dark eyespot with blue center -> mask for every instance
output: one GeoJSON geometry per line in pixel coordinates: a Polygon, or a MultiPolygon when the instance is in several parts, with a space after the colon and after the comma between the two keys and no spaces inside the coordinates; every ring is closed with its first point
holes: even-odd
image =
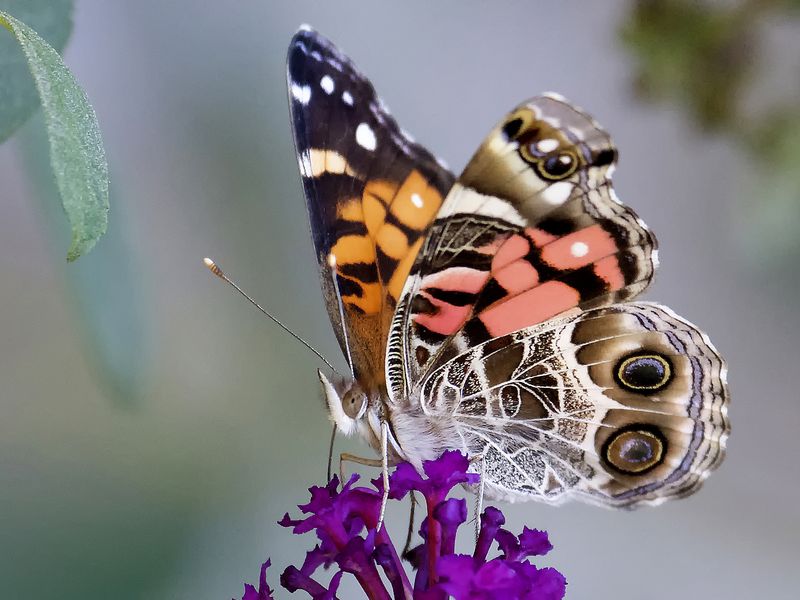
{"type": "Polygon", "coordinates": [[[614,469],[625,474],[638,475],[648,472],[663,462],[666,452],[666,441],[661,432],[654,428],[646,425],[633,425],[617,432],[610,437],[604,446],[602,454],[605,461],[614,469]]]}
{"type": "Polygon", "coordinates": [[[621,361],[616,368],[615,377],[620,386],[627,390],[644,394],[656,392],[663,389],[671,382],[673,372],[670,362],[663,356],[653,353],[631,355],[621,361]]]}
{"type": "Polygon", "coordinates": [[[578,160],[574,153],[567,151],[560,151],[562,152],[553,153],[545,157],[538,161],[538,172],[544,179],[553,180],[561,180],[566,178],[573,174],[578,166],[578,160]]]}

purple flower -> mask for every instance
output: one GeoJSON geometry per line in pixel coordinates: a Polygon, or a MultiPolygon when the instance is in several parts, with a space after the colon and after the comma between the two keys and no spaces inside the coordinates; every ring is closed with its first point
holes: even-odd
{"type": "Polygon", "coordinates": [[[424,496],[429,508],[443,501],[452,488],[459,484],[473,485],[478,483],[480,477],[474,473],[466,473],[470,463],[466,456],[457,451],[446,451],[438,459],[424,462],[423,471],[427,479],[422,477],[410,463],[400,463],[390,477],[390,498],[400,500],[411,490],[418,491],[424,496]]]}
{"type": "Polygon", "coordinates": [[[254,586],[246,583],[244,587],[245,589],[243,597],[242,595],[242,600],[274,600],[272,591],[267,584],[266,579],[266,572],[272,562],[268,559],[262,564],[260,574],[258,591],[254,586]]]}
{"type": "MultiPolygon", "coordinates": [[[[436,460],[424,462],[422,475],[407,463],[399,464],[389,479],[389,498],[399,500],[413,490],[425,497],[427,516],[420,525],[421,543],[409,552],[408,558],[416,572],[413,586],[384,524],[377,530],[382,497],[382,481],[372,481],[375,488],[356,487],[356,474],[340,489],[336,476],[325,487],[310,487],[311,501],[298,507],[305,516],[293,520],[287,513],[279,523],[296,534],[314,532],[320,542],[307,554],[301,567],[289,566],[280,577],[281,586],[292,592],[302,590],[315,600],[334,600],[342,577],[346,574],[354,575],[369,599],[462,600],[559,600],[565,596],[566,579],[554,568],[537,568],[528,558],[543,555],[552,549],[547,533],[525,527],[519,537],[504,528],[505,518],[498,509],[488,506],[481,516],[479,532],[472,555],[455,554],[457,532],[467,519],[467,505],[464,499],[447,498],[448,493],[458,484],[475,485],[479,476],[467,472],[469,460],[459,452],[449,451],[436,460]],[[336,570],[326,587],[313,577],[320,567],[327,569],[336,565],[336,570]],[[496,543],[497,556],[488,557],[496,543]]],[[[259,589],[246,585],[243,600],[272,600],[272,593],[266,583],[267,562],[262,566],[259,589]]]]}

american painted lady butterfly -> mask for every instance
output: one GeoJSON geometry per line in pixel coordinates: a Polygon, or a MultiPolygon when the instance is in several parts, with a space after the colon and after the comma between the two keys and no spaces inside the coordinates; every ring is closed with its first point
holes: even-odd
{"type": "Polygon", "coordinates": [[[459,178],[398,127],[370,83],[332,43],[305,26],[291,40],[287,70],[293,130],[325,299],[335,332],[353,372],[353,381],[320,375],[332,419],[345,434],[358,433],[391,462],[405,459],[417,466],[451,448],[479,458],[487,498],[542,501],[556,504],[573,497],[617,508],[659,502],[693,493],[722,459],[728,430],[726,366],[704,333],[663,305],[630,301],[651,283],[657,263],[656,238],[639,217],[616,198],[610,178],[618,155],[607,133],[590,117],[557,95],[548,94],[526,101],[505,117],[489,134],[459,178]]]}

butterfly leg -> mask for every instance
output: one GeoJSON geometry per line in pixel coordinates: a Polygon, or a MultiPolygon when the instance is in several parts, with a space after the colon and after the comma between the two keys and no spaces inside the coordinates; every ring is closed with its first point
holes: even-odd
{"type": "Polygon", "coordinates": [[[330,481],[332,477],[332,465],[334,445],[336,435],[337,431],[337,426],[334,422],[333,426],[329,445],[329,449],[327,461],[327,481],[330,481]]]}
{"type": "Polygon", "coordinates": [[[349,462],[365,466],[376,467],[381,467],[383,462],[379,459],[366,458],[347,453],[340,454],[339,467],[339,475],[342,486],[345,481],[344,463],[349,462]]]}
{"type": "Polygon", "coordinates": [[[407,537],[401,556],[405,558],[409,552],[414,531],[415,513],[415,509],[417,502],[413,490],[409,492],[410,504],[409,523],[408,528],[407,537]]]}
{"type": "Polygon", "coordinates": [[[485,482],[484,478],[485,474],[485,454],[481,453],[480,455],[475,456],[470,459],[470,462],[480,462],[479,473],[480,479],[478,492],[476,495],[476,499],[474,516],[475,526],[475,536],[477,541],[480,531],[480,518],[482,513],[485,488],[485,482]]]}
{"type": "Polygon", "coordinates": [[[389,496],[388,447],[389,428],[388,421],[381,419],[381,465],[383,484],[383,495],[381,504],[379,520],[376,529],[380,530],[383,524],[387,504],[389,496]]]}

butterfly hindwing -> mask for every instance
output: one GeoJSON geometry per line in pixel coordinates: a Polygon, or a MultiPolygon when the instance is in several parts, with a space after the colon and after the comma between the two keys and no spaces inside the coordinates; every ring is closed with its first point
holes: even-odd
{"type": "Polygon", "coordinates": [[[656,263],[656,239],[631,209],[621,204],[614,193],[610,178],[617,155],[608,135],[592,119],[559,97],[543,96],[528,101],[510,113],[489,135],[450,191],[429,233],[403,294],[403,304],[393,321],[393,338],[403,345],[403,372],[394,365],[388,365],[393,394],[402,395],[424,379],[425,373],[470,347],[544,321],[570,309],[600,306],[630,298],[642,291],[652,279],[656,263]]]}
{"type": "Polygon", "coordinates": [[[721,462],[728,429],[725,365],[704,334],[665,307],[648,303],[629,303],[594,309],[569,317],[563,317],[488,341],[457,357],[427,379],[422,389],[423,409],[434,420],[453,420],[465,453],[483,457],[484,482],[489,495],[514,500],[534,498],[557,504],[575,494],[597,503],[614,506],[657,503],[694,492],[711,469],[721,462]]]}
{"type": "Polygon", "coordinates": [[[379,386],[384,374],[383,358],[389,321],[425,233],[436,214],[455,177],[426,150],[414,142],[398,126],[376,94],[371,84],[333,44],[314,31],[303,27],[293,38],[288,52],[287,73],[293,131],[311,223],[312,236],[319,263],[322,286],[332,323],[344,352],[349,354],[356,375],[366,387],[379,386]]]}

